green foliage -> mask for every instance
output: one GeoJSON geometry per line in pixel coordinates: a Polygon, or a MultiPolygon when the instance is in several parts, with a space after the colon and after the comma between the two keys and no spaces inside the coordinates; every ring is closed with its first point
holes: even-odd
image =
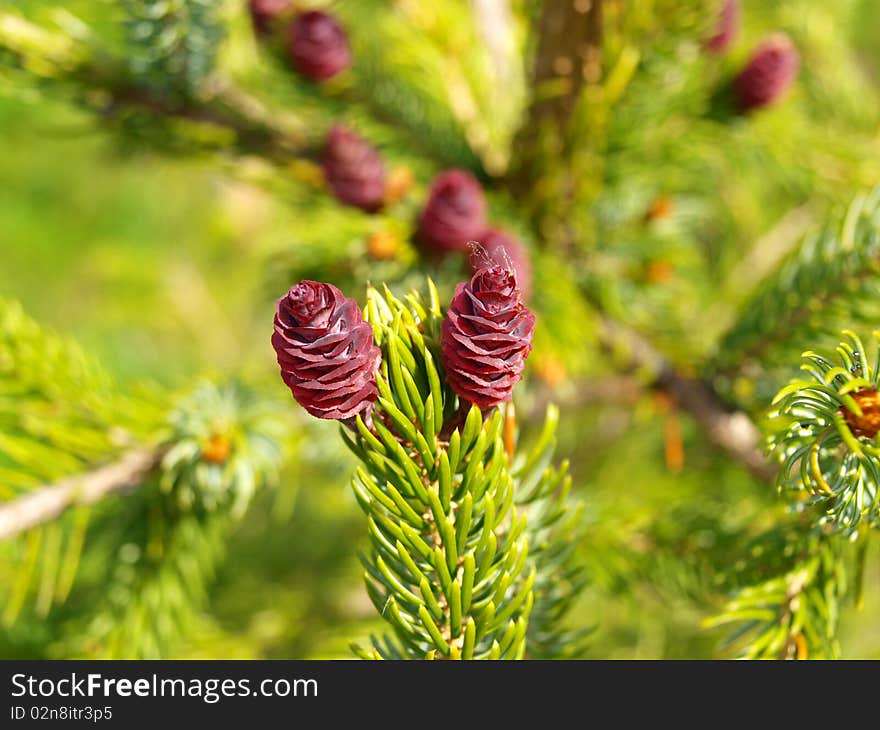
{"type": "MultiPolygon", "coordinates": [[[[642,333],[680,375],[705,378],[731,409],[762,412],[802,349],[832,351],[841,327],[870,331],[876,318],[877,192],[860,197],[846,217],[799,243],[804,233],[877,180],[880,111],[869,0],[744,0],[743,30],[725,57],[702,52],[715,0],[604,3],[602,75],[581,98],[569,136],[542,140],[535,191],[520,196],[502,176],[512,158],[535,152],[514,141],[526,107],[543,90],[525,88],[540,3],[505,3],[511,16],[487,37],[481,2],[331,3],[350,33],[356,63],[347,75],[316,86],[257,50],[244,3],[127,2],[125,28],[107,5],[86,0],[12,0],[0,17],[4,248],[2,284],[35,314],[76,336],[103,361],[100,369],[66,345],[49,358],[41,345],[57,340],[0,316],[0,507],[40,486],[110,463],[131,446],[167,447],[166,460],[129,494],[65,516],[0,546],[0,604],[6,616],[0,650],[46,656],[343,656],[343,636],[393,629],[364,654],[407,657],[450,647],[458,575],[443,576],[448,536],[433,530],[444,560],[414,558],[442,615],[426,623],[406,590],[423,599],[391,532],[408,524],[387,483],[420,519],[446,524],[404,491],[414,471],[394,471],[363,432],[344,432],[356,450],[373,455],[354,491],[374,522],[365,562],[374,601],[394,600],[398,618],[375,614],[352,586],[360,514],[340,485],[349,468],[326,423],[285,428],[299,443],[279,487],[251,501],[251,488],[281,464],[280,437],[269,416],[291,410],[287,392],[263,411],[235,389],[192,386],[203,367],[277,375],[268,345],[269,295],[304,277],[331,281],[350,292],[376,280],[405,292],[430,273],[444,295],[467,271],[463,257],[428,263],[411,242],[428,181],[446,164],[484,172],[492,224],[512,229],[527,245],[535,272],[536,345],[516,400],[523,434],[535,434],[547,399],[563,403],[558,446],[572,458],[573,493],[590,491],[583,511],[571,503],[567,471],[552,466],[554,411],[532,448],[525,437],[485,505],[513,503],[497,525],[499,557],[486,569],[498,580],[501,551],[526,557],[502,598],[524,600],[503,625],[472,611],[487,633],[483,654],[525,615],[526,579],[535,571],[524,643],[514,631],[507,652],[532,657],[712,657],[715,632],[699,632],[700,617],[722,610],[717,623],[745,632],[733,645],[748,657],[874,655],[877,582],[866,579],[867,611],[852,613],[866,545],[877,516],[875,442],[847,431],[847,384],[875,375],[840,374],[812,358],[812,376],[780,399],[768,430],[790,472],[781,479],[794,505],[789,516],[767,487],[715,450],[713,433],[653,393],[655,372],[632,361],[625,344],[605,342],[596,324],[613,318],[642,333]],[[404,198],[372,216],[335,203],[314,161],[326,130],[334,121],[348,124],[378,147],[391,170],[409,169],[415,182],[404,198]],[[798,82],[781,103],[748,117],[721,117],[710,105],[761,37],[777,29],[789,33],[803,58],[798,82]],[[178,406],[158,388],[141,397],[131,377],[145,375],[196,394],[178,406]],[[390,234],[396,245],[381,259],[369,251],[374,234],[390,234]],[[45,99],[73,100],[94,117],[45,99]],[[510,540],[512,511],[526,526],[510,540]],[[588,646],[576,628],[596,624],[588,646]],[[584,565],[592,578],[578,600],[584,565]],[[8,375],[9,354],[24,367],[8,375]]],[[[448,449],[425,436],[429,369],[409,326],[401,326],[397,383],[388,369],[377,418],[420,476],[423,448],[448,449]]],[[[501,438],[507,451],[510,421],[485,413],[483,477],[501,438]]],[[[377,329],[422,317],[413,301],[398,309],[377,329]]],[[[441,410],[443,428],[455,418],[456,403],[441,383],[441,410]]],[[[426,347],[436,362],[435,332],[422,332],[426,347]]],[[[420,302],[430,331],[432,304],[420,302]]]]}
{"type": "Polygon", "coordinates": [[[236,383],[219,386],[205,382],[171,408],[167,416],[162,413],[162,395],[152,388],[149,399],[117,396],[102,370],[76,346],[28,320],[17,304],[1,301],[0,306],[0,505],[107,462],[139,442],[149,444],[164,454],[160,464],[136,485],[137,494],[113,505],[101,505],[89,521],[89,511],[74,504],[66,515],[3,545],[7,568],[15,575],[5,596],[3,622],[11,628],[31,611],[45,618],[54,608],[67,618],[69,636],[60,642],[64,652],[109,657],[156,657],[193,621],[205,599],[207,587],[223,548],[230,518],[241,517],[255,489],[275,481],[283,454],[281,440],[290,424],[253,389],[236,383]],[[89,619],[75,618],[78,606],[89,606],[89,619]],[[88,522],[98,536],[87,540],[88,522]]]}
{"type": "MultiPolygon", "coordinates": [[[[474,42],[472,25],[459,8],[436,6],[419,8],[417,4],[388,12],[384,2],[368,1],[340,6],[357,60],[352,72],[351,86],[345,91],[353,99],[366,104],[377,118],[396,125],[410,136],[412,143],[427,150],[429,154],[447,165],[466,168],[480,174],[484,164],[475,153],[462,120],[454,114],[454,101],[459,100],[459,106],[474,102],[467,76],[468,64],[472,69],[481,46],[474,42]],[[427,32],[415,37],[411,30],[415,21],[427,32]],[[463,53],[450,56],[447,49],[453,42],[463,53]]],[[[468,110],[472,126],[487,117],[468,110]]],[[[489,137],[487,129],[479,129],[485,138],[489,137]]]]}
{"type": "Polygon", "coordinates": [[[164,456],[157,472],[117,514],[104,515],[105,526],[93,549],[107,556],[108,573],[95,584],[88,585],[74,600],[87,600],[94,606],[84,627],[72,622],[69,651],[108,658],[159,658],[183,636],[193,631],[207,598],[208,587],[225,552],[225,542],[233,522],[241,517],[256,489],[275,484],[283,454],[280,440],[288,424],[259,393],[237,382],[218,385],[205,382],[176,403],[168,417],[169,428],[163,446],[164,456]]]}
{"type": "Polygon", "coordinates": [[[127,16],[125,21],[129,41],[128,45],[132,67],[135,74],[143,76],[172,93],[189,94],[197,93],[200,86],[212,71],[220,42],[225,34],[221,19],[222,3],[211,0],[126,0],[123,4],[127,16]]]}
{"type": "Polygon", "coordinates": [[[71,597],[73,604],[92,606],[87,614],[68,617],[67,637],[59,647],[61,652],[108,658],[160,658],[180,642],[180,637],[194,632],[204,620],[202,613],[212,579],[225,553],[229,530],[241,516],[256,489],[275,484],[283,454],[279,440],[288,423],[255,391],[238,383],[218,385],[205,382],[179,401],[169,414],[161,464],[132,497],[112,511],[104,511],[95,542],[86,546],[93,555],[100,555],[103,570],[89,576],[71,597]]]}
{"type": "Polygon", "coordinates": [[[779,363],[784,362],[807,341],[817,348],[832,346],[831,338],[843,327],[857,327],[875,322],[880,312],[878,305],[878,257],[880,253],[880,187],[868,194],[857,196],[840,223],[807,236],[802,243],[741,307],[741,316],[720,341],[713,366],[727,377],[745,375],[756,382],[758,396],[766,397],[767,382],[780,377],[779,363]]]}
{"type": "Polygon", "coordinates": [[[779,392],[774,400],[777,408],[770,413],[771,419],[778,419],[770,443],[783,465],[779,478],[780,488],[806,490],[823,513],[820,523],[853,536],[864,520],[875,524],[880,514],[878,491],[880,484],[880,451],[874,438],[876,431],[878,366],[868,363],[868,353],[857,335],[846,331],[846,340],[837,347],[839,365],[813,352],[804,353],[803,368],[812,378],[794,381],[779,392]]]}
{"type": "Polygon", "coordinates": [[[243,514],[256,490],[265,484],[277,482],[285,426],[290,426],[274,409],[274,405],[243,384],[234,382],[219,386],[205,382],[174,408],[170,416],[171,432],[167,438],[169,447],[162,460],[161,488],[184,510],[198,509],[209,512],[228,507],[232,515],[239,517],[243,514]]]}
{"type": "Polygon", "coordinates": [[[551,463],[556,447],[555,433],[558,422],[558,409],[550,404],[547,409],[543,430],[528,453],[521,452],[515,457],[511,472],[514,482],[515,504],[521,508],[526,518],[526,532],[529,546],[529,560],[534,566],[536,578],[534,586],[535,600],[529,620],[526,638],[528,659],[563,659],[581,657],[585,650],[585,640],[590,630],[584,627],[572,629],[567,626],[566,617],[587,581],[585,568],[576,550],[586,532],[583,516],[583,505],[570,498],[571,481],[566,460],[556,468],[551,463]]]}
{"type": "Polygon", "coordinates": [[[706,626],[736,625],[728,643],[739,647],[744,658],[836,658],[840,654],[838,627],[843,603],[854,598],[859,607],[862,603],[865,562],[871,528],[877,525],[880,476],[880,450],[876,447],[878,363],[870,364],[871,353],[856,334],[844,331],[845,339],[837,348],[837,364],[816,352],[804,352],[802,369],[811,377],[796,379],[778,392],[769,415],[767,444],[783,466],[776,481],[781,491],[795,497],[796,521],[769,533],[758,556],[771,555],[777,564],[771,569],[769,557],[751,567],[759,580],[747,583],[706,626]],[[759,577],[769,571],[773,577],[759,577]]]}
{"type": "Polygon", "coordinates": [[[577,653],[579,633],[565,631],[561,621],[583,579],[573,559],[578,511],[569,509],[567,465],[554,469],[549,463],[553,455],[556,412],[551,408],[542,434],[531,453],[520,455],[511,469],[505,444],[509,427],[500,408],[484,416],[477,407],[466,408],[443,382],[437,339],[442,318],[436,291],[431,283],[428,303],[414,292],[403,303],[388,291],[369,290],[366,312],[384,356],[379,382],[380,396],[369,426],[359,417],[354,436],[342,435],[362,464],[353,482],[356,498],[369,519],[372,552],[363,556],[368,592],[375,607],[392,626],[396,640],[374,639],[372,650],[356,649],[364,658],[425,658],[439,656],[455,659],[557,657],[577,653]]]}
{"type": "Polygon", "coordinates": [[[3,467],[2,482],[10,491],[3,495],[7,499],[43,481],[99,460],[120,447],[113,440],[109,426],[114,420],[108,380],[96,363],[89,359],[75,344],[43,329],[25,315],[18,304],[0,299],[0,415],[0,451],[3,467]]]}
{"type": "MultiPolygon", "coordinates": [[[[44,484],[106,461],[144,432],[152,418],[149,407],[140,408],[134,419],[130,408],[121,407],[124,401],[114,394],[105,373],[73,343],[41,328],[26,316],[18,304],[0,299],[0,504],[28,494],[44,484]]],[[[16,576],[5,585],[2,620],[11,625],[29,601],[38,614],[45,616],[54,604],[63,602],[69,595],[77,569],[87,522],[87,512],[79,509],[71,518],[47,524],[30,532],[26,539],[2,547],[8,566],[16,576]]]]}
{"type": "MultiPolygon", "coordinates": [[[[505,453],[503,413],[497,408],[485,418],[477,407],[466,408],[444,384],[440,369],[437,334],[442,316],[436,291],[431,284],[428,303],[414,292],[403,303],[388,292],[369,291],[366,312],[384,356],[379,382],[380,396],[368,427],[359,416],[355,435],[345,440],[362,462],[353,483],[358,502],[370,520],[371,552],[362,558],[366,571],[367,590],[375,607],[391,625],[403,655],[411,658],[496,659],[522,658],[526,650],[526,628],[534,600],[535,567],[527,561],[529,548],[525,520],[514,508],[514,488],[505,453]]],[[[397,658],[393,642],[374,640],[372,652],[357,650],[364,657],[397,658]]]]}
{"type": "Polygon", "coordinates": [[[740,648],[740,657],[747,659],[837,659],[840,650],[836,636],[840,611],[839,604],[847,589],[846,571],[840,557],[839,546],[819,537],[805,539],[805,556],[784,573],[770,578],[740,591],[717,616],[705,622],[706,628],[736,623],[737,627],[726,643],[740,648]]]}
{"type": "Polygon", "coordinates": [[[102,555],[109,570],[98,583],[84,588],[73,600],[80,604],[88,599],[90,609],[81,613],[68,624],[65,637],[57,648],[63,655],[82,655],[98,658],[161,658],[176,646],[182,636],[193,633],[207,598],[207,589],[225,549],[228,520],[223,514],[189,512],[174,508],[153,484],[141,487],[143,494],[121,514],[114,517],[117,525],[102,525],[102,536],[92,548],[102,555]]]}

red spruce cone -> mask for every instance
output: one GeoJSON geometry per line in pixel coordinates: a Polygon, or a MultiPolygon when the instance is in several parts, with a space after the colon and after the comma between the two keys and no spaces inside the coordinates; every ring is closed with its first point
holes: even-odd
{"type": "Polygon", "coordinates": [[[469,260],[472,275],[483,267],[496,265],[508,268],[513,267],[522,298],[526,300],[530,299],[532,279],[531,265],[528,253],[524,246],[518,239],[508,232],[497,228],[490,228],[475,239],[484,247],[488,257],[487,261],[484,252],[477,250],[473,251],[469,260]]]}
{"type": "Polygon", "coordinates": [[[385,169],[378,151],[354,132],[340,125],[334,125],[329,133],[323,154],[322,164],[325,177],[337,199],[344,203],[372,212],[378,210],[383,204],[385,184],[385,169]]]}
{"type": "Polygon", "coordinates": [[[492,407],[510,400],[513,387],[521,378],[526,358],[530,352],[535,321],[535,317],[522,302],[517,286],[515,273],[502,266],[492,266],[479,270],[469,282],[463,282],[458,285],[442,325],[441,354],[448,384],[459,397],[483,409],[492,407]]]}
{"type": "Polygon", "coordinates": [[[441,253],[457,250],[465,250],[468,242],[474,239],[486,229],[486,202],[482,188],[477,180],[464,170],[452,169],[439,174],[432,183],[428,198],[419,220],[419,237],[431,248],[441,253]]]}
{"type": "Polygon", "coordinates": [[[253,25],[257,34],[264,35],[269,33],[274,25],[291,9],[290,0],[250,0],[249,5],[250,13],[253,25]]]}
{"type": "Polygon", "coordinates": [[[381,358],[380,349],[374,345],[372,327],[363,318],[357,303],[331,284],[305,280],[292,287],[277,303],[272,344],[276,352],[282,378],[290,389],[296,401],[312,415],[320,418],[342,420],[366,411],[378,396],[376,374],[381,358]]]}
{"type": "Polygon", "coordinates": [[[731,45],[738,33],[741,9],[739,0],[724,0],[718,18],[713,36],[706,41],[706,47],[711,53],[721,54],[731,45]]]}
{"type": "Polygon", "coordinates": [[[773,103],[784,93],[794,80],[797,74],[799,63],[797,51],[788,37],[780,33],[770,37],[761,44],[752,56],[750,61],[733,81],[736,103],[743,112],[762,107],[773,103]]]}
{"type": "Polygon", "coordinates": [[[343,29],[332,15],[319,11],[309,11],[298,16],[289,27],[288,52],[295,67],[301,74],[314,81],[326,80],[349,68],[352,60],[348,39],[343,29]]]}

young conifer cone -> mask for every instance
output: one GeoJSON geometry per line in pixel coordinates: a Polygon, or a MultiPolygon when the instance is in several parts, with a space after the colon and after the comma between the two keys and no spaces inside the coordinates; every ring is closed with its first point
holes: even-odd
{"type": "Polygon", "coordinates": [[[352,57],[347,35],[335,18],[330,14],[319,11],[311,11],[299,14],[289,27],[288,36],[288,54],[294,66],[301,74],[314,81],[324,81],[351,67],[352,57]]]}
{"type": "Polygon", "coordinates": [[[340,125],[334,125],[330,131],[323,151],[322,164],[325,177],[336,198],[342,202],[369,212],[377,211],[382,205],[385,191],[385,168],[378,151],[365,140],[352,131],[340,125]]]}
{"type": "Polygon", "coordinates": [[[840,411],[853,434],[857,436],[873,439],[880,430],[880,398],[876,387],[857,389],[850,394],[859,407],[862,413],[858,415],[845,406],[841,406],[840,411]]]}
{"type": "Polygon", "coordinates": [[[291,8],[290,0],[250,0],[249,7],[252,22],[254,29],[258,35],[265,35],[271,32],[274,25],[285,16],[291,8]]]}
{"type": "Polygon", "coordinates": [[[706,41],[705,45],[708,51],[715,54],[723,54],[736,38],[739,27],[741,9],[739,0],[723,0],[713,35],[706,41]]]}
{"type": "Polygon", "coordinates": [[[320,418],[342,420],[367,411],[378,396],[376,377],[381,357],[380,349],[374,344],[372,326],[364,320],[358,304],[331,284],[305,280],[292,287],[277,303],[272,344],[276,352],[282,378],[290,389],[296,401],[312,415],[320,418]]]}
{"type": "Polygon", "coordinates": [[[423,242],[436,253],[443,253],[466,250],[468,242],[476,239],[486,228],[486,201],[481,185],[472,175],[463,170],[453,169],[439,174],[433,182],[419,221],[419,235],[423,242]]]}
{"type": "Polygon", "coordinates": [[[778,100],[793,82],[797,74],[799,63],[798,54],[792,42],[786,35],[780,33],[772,36],[763,42],[753,54],[749,62],[733,81],[735,99],[740,110],[747,111],[766,106],[778,100]]]}
{"type": "Polygon", "coordinates": [[[492,407],[510,400],[513,387],[521,378],[526,358],[531,350],[535,318],[522,301],[516,280],[516,274],[505,266],[489,266],[476,272],[469,282],[463,282],[458,285],[442,325],[441,354],[447,381],[452,389],[460,398],[483,409],[492,407]]]}
{"type": "Polygon", "coordinates": [[[516,275],[517,283],[524,301],[529,299],[531,292],[532,275],[530,259],[527,251],[523,244],[518,239],[508,232],[498,228],[490,228],[479,235],[476,239],[485,249],[485,253],[479,250],[472,251],[469,261],[472,275],[480,269],[488,265],[496,265],[504,267],[512,265],[516,275]],[[488,254],[488,262],[484,254],[488,254]]]}

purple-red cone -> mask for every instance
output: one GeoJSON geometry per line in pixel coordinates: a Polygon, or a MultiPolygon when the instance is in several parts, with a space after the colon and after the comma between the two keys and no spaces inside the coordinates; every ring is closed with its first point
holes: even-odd
{"type": "Polygon", "coordinates": [[[342,420],[366,411],[378,396],[376,377],[381,357],[380,349],[374,345],[372,326],[364,320],[357,303],[331,284],[305,280],[295,285],[277,301],[272,344],[276,352],[282,378],[290,389],[296,401],[312,415],[320,418],[342,420]]]}
{"type": "Polygon", "coordinates": [[[521,378],[526,358],[531,350],[535,317],[523,303],[517,286],[515,273],[502,266],[493,266],[479,270],[470,281],[459,283],[442,324],[441,354],[448,384],[460,398],[483,409],[492,407],[510,400],[513,387],[521,378]]]}
{"type": "Polygon", "coordinates": [[[745,67],[733,81],[733,89],[736,103],[740,110],[747,111],[765,106],[773,103],[787,90],[797,75],[799,64],[798,54],[792,42],[786,35],[780,33],[769,37],[758,47],[745,67]]]}
{"type": "Polygon", "coordinates": [[[362,138],[352,131],[340,125],[334,125],[329,132],[322,156],[322,165],[325,177],[336,198],[344,203],[371,212],[379,209],[383,203],[385,183],[385,169],[378,151],[362,138]]]}
{"type": "Polygon", "coordinates": [[[705,46],[708,51],[715,54],[720,54],[727,50],[737,35],[739,27],[741,9],[739,0],[723,0],[723,1],[713,35],[706,41],[705,46]]]}
{"type": "Polygon", "coordinates": [[[276,24],[291,8],[290,0],[250,0],[249,5],[250,14],[255,31],[259,34],[267,34],[272,30],[272,26],[276,24]]]}
{"type": "Polygon", "coordinates": [[[478,248],[472,251],[469,261],[472,274],[487,266],[495,265],[505,267],[513,267],[523,300],[528,300],[531,293],[532,276],[531,265],[528,253],[524,246],[518,239],[508,232],[498,228],[490,228],[479,235],[475,240],[483,246],[484,252],[478,248]]]}
{"type": "Polygon", "coordinates": [[[288,40],[288,53],[293,64],[300,73],[313,81],[321,81],[331,78],[350,67],[352,60],[350,48],[346,33],[332,15],[319,11],[310,11],[298,15],[289,27],[288,40]]]}
{"type": "Polygon", "coordinates": [[[439,174],[432,183],[428,198],[419,220],[419,235],[423,242],[431,249],[439,253],[466,249],[468,242],[476,239],[486,228],[486,201],[481,185],[473,176],[463,170],[453,169],[439,174]]]}

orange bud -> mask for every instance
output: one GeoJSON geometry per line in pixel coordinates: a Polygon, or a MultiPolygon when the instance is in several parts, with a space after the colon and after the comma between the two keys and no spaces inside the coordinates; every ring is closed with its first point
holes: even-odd
{"type": "Polygon", "coordinates": [[[367,239],[367,252],[373,259],[380,260],[386,260],[395,258],[399,250],[400,243],[397,237],[393,233],[386,231],[378,231],[369,235],[367,239]]]}
{"type": "Polygon", "coordinates": [[[846,406],[842,406],[840,411],[853,434],[857,436],[863,436],[873,439],[880,429],[880,395],[875,387],[860,389],[851,393],[851,395],[862,412],[861,416],[849,410],[846,406]]]}
{"type": "Polygon", "coordinates": [[[541,359],[536,366],[536,373],[539,379],[546,385],[550,387],[556,387],[565,381],[567,376],[565,365],[559,360],[551,356],[548,356],[541,359]]]}
{"type": "Polygon", "coordinates": [[[667,281],[673,277],[675,270],[671,264],[665,261],[652,261],[645,267],[644,276],[647,281],[653,283],[661,283],[667,281]]]}
{"type": "Polygon", "coordinates": [[[225,463],[231,455],[232,449],[232,444],[229,438],[224,435],[218,434],[212,434],[202,448],[201,456],[203,461],[212,464],[220,465],[225,463]]]}
{"type": "Polygon", "coordinates": [[[395,203],[402,199],[410,190],[414,183],[414,179],[412,171],[407,166],[395,167],[388,175],[385,183],[384,200],[386,205],[395,203]]]}
{"type": "Polygon", "coordinates": [[[651,222],[667,218],[672,214],[674,206],[672,201],[668,196],[661,194],[655,198],[646,212],[645,217],[646,221],[651,222]]]}

